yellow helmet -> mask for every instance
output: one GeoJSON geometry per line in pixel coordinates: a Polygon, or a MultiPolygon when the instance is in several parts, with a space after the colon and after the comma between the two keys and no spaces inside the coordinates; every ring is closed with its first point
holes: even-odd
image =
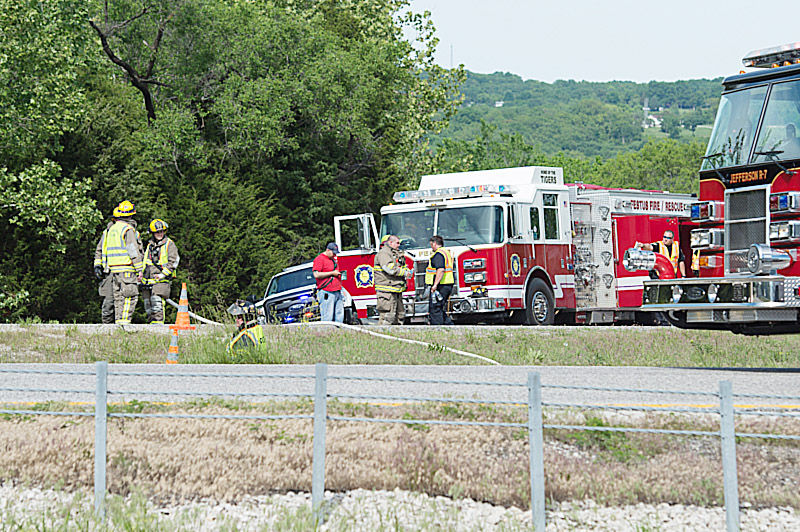
{"type": "Polygon", "coordinates": [[[124,200],[114,209],[112,215],[117,218],[128,217],[136,214],[136,210],[134,205],[128,200],[124,200]]]}
{"type": "Polygon", "coordinates": [[[167,231],[168,225],[164,220],[160,219],[155,219],[150,222],[149,228],[151,232],[154,233],[158,231],[167,231]]]}
{"type": "Polygon", "coordinates": [[[382,237],[380,243],[382,245],[384,245],[391,235],[387,234],[382,237]]]}

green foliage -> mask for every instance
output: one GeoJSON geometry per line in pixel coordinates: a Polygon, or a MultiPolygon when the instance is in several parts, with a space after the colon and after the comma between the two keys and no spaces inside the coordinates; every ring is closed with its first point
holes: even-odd
{"type": "Polygon", "coordinates": [[[40,161],[51,150],[56,149],[59,136],[73,129],[82,120],[85,94],[78,76],[89,66],[90,39],[82,29],[86,15],[85,3],[77,0],[55,0],[42,3],[36,0],[0,0],[0,108],[0,161],[14,172],[23,169],[29,160],[40,161]]]}
{"type": "Polygon", "coordinates": [[[658,190],[669,190],[673,192],[695,192],[697,188],[697,171],[704,146],[698,142],[686,143],[669,140],[659,142],[649,141],[638,152],[622,153],[611,159],[588,159],[568,156],[564,154],[548,155],[541,152],[533,145],[526,142],[521,135],[500,132],[498,128],[483,122],[481,128],[480,135],[469,141],[445,139],[437,151],[432,162],[432,172],[447,172],[468,171],[529,165],[560,166],[564,168],[564,178],[566,182],[581,182],[613,187],[658,190]]]}
{"type": "Polygon", "coordinates": [[[0,321],[15,321],[20,316],[23,306],[27,301],[30,292],[23,290],[13,290],[9,288],[8,284],[0,285],[0,321]]]}
{"type": "Polygon", "coordinates": [[[498,127],[501,133],[516,134],[543,153],[551,156],[560,153],[575,157],[613,157],[622,152],[638,151],[645,142],[641,125],[645,117],[643,107],[649,107],[650,112],[660,116],[660,109],[672,109],[675,115],[667,118],[665,130],[674,139],[682,138],[680,131],[694,131],[698,125],[712,124],[720,90],[720,79],[638,83],[617,81],[598,83],[559,80],[551,84],[532,80],[523,81],[519,76],[506,73],[483,74],[469,73],[462,88],[464,103],[443,134],[433,137],[437,145],[447,139],[466,141],[479,135],[483,122],[498,127]]]}
{"type": "Polygon", "coordinates": [[[222,308],[227,300],[250,293],[261,294],[270,276],[285,266],[310,259],[332,235],[332,216],[350,211],[377,210],[424,166],[429,156],[425,135],[440,131],[457,106],[462,70],[445,70],[433,63],[436,40],[429,16],[410,12],[406,0],[223,2],[161,0],[146,4],[128,0],[81,3],[65,0],[46,4],[4,1],[0,24],[3,36],[0,99],[2,114],[0,149],[5,154],[22,143],[26,149],[6,158],[0,174],[0,273],[30,294],[23,314],[58,320],[95,321],[100,311],[91,269],[94,247],[103,225],[96,209],[108,214],[122,198],[134,201],[141,230],[154,216],[167,220],[182,257],[177,280],[189,282],[194,310],[222,308]],[[25,118],[35,126],[26,138],[17,124],[25,118]]]}

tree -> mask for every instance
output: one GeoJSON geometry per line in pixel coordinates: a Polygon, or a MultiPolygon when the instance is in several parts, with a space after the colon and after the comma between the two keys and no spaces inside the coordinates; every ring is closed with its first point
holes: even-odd
{"type": "MultiPolygon", "coordinates": [[[[49,240],[44,253],[65,252],[66,240],[94,225],[99,217],[94,202],[88,198],[90,184],[87,180],[63,175],[60,167],[54,160],[60,150],[59,139],[79,125],[84,114],[85,96],[79,76],[92,69],[92,61],[86,52],[90,47],[89,41],[81,30],[86,13],[83,3],[75,0],[56,0],[49,2],[30,0],[0,0],[0,147],[0,231],[7,237],[15,227],[25,228],[27,239],[39,234],[49,240]]],[[[0,264],[0,312],[8,317],[27,300],[28,290],[22,288],[14,271],[9,271],[5,262],[0,264]]],[[[6,239],[0,242],[0,257],[10,253],[12,247],[6,239]]]]}
{"type": "MultiPolygon", "coordinates": [[[[160,0],[144,3],[134,0],[93,1],[74,18],[75,38],[88,58],[72,70],[72,88],[82,96],[72,126],[53,132],[49,161],[40,184],[50,195],[65,182],[91,183],[74,194],[107,214],[122,198],[135,202],[144,239],[149,218],[166,218],[183,255],[178,279],[192,282],[192,300],[206,308],[248,293],[260,293],[270,276],[284,266],[309,259],[332,236],[331,217],[349,211],[378,210],[400,186],[429,164],[428,133],[440,131],[457,106],[461,70],[443,70],[432,61],[436,42],[429,15],[410,13],[407,0],[270,0],[215,2],[200,0],[160,0]]],[[[84,223],[80,236],[67,226],[64,255],[49,254],[49,237],[13,230],[0,235],[1,265],[30,295],[25,313],[48,319],[96,319],[97,300],[89,273],[94,244],[102,227],[96,210],[88,228],[84,223]]],[[[59,115],[52,105],[36,121],[47,125],[59,115]]],[[[54,15],[58,19],[71,19],[71,11],[54,15]]],[[[57,225],[73,219],[67,217],[52,220],[57,225]]],[[[32,213],[20,215],[31,222],[32,213]]]]}
{"type": "Polygon", "coordinates": [[[699,165],[705,146],[699,142],[683,143],[671,139],[659,142],[650,141],[638,152],[622,154],[603,163],[599,169],[597,183],[605,186],[620,187],[627,187],[685,193],[697,192],[699,182],[697,176],[699,165]]]}

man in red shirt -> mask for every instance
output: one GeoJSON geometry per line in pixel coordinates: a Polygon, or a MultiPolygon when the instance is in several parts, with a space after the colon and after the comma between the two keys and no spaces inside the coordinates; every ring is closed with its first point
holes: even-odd
{"type": "Polygon", "coordinates": [[[334,321],[340,323],[344,321],[344,313],[341,276],[336,259],[339,249],[335,243],[331,242],[321,254],[314,259],[312,269],[314,278],[316,279],[317,293],[322,321],[334,321]]]}

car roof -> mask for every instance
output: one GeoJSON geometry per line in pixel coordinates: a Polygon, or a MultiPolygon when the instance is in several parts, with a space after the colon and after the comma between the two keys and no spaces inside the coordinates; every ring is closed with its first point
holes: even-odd
{"type": "Polygon", "coordinates": [[[299,265],[287,267],[278,274],[276,275],[282,275],[280,274],[288,273],[304,269],[309,268],[313,266],[313,262],[308,262],[299,265]]]}

